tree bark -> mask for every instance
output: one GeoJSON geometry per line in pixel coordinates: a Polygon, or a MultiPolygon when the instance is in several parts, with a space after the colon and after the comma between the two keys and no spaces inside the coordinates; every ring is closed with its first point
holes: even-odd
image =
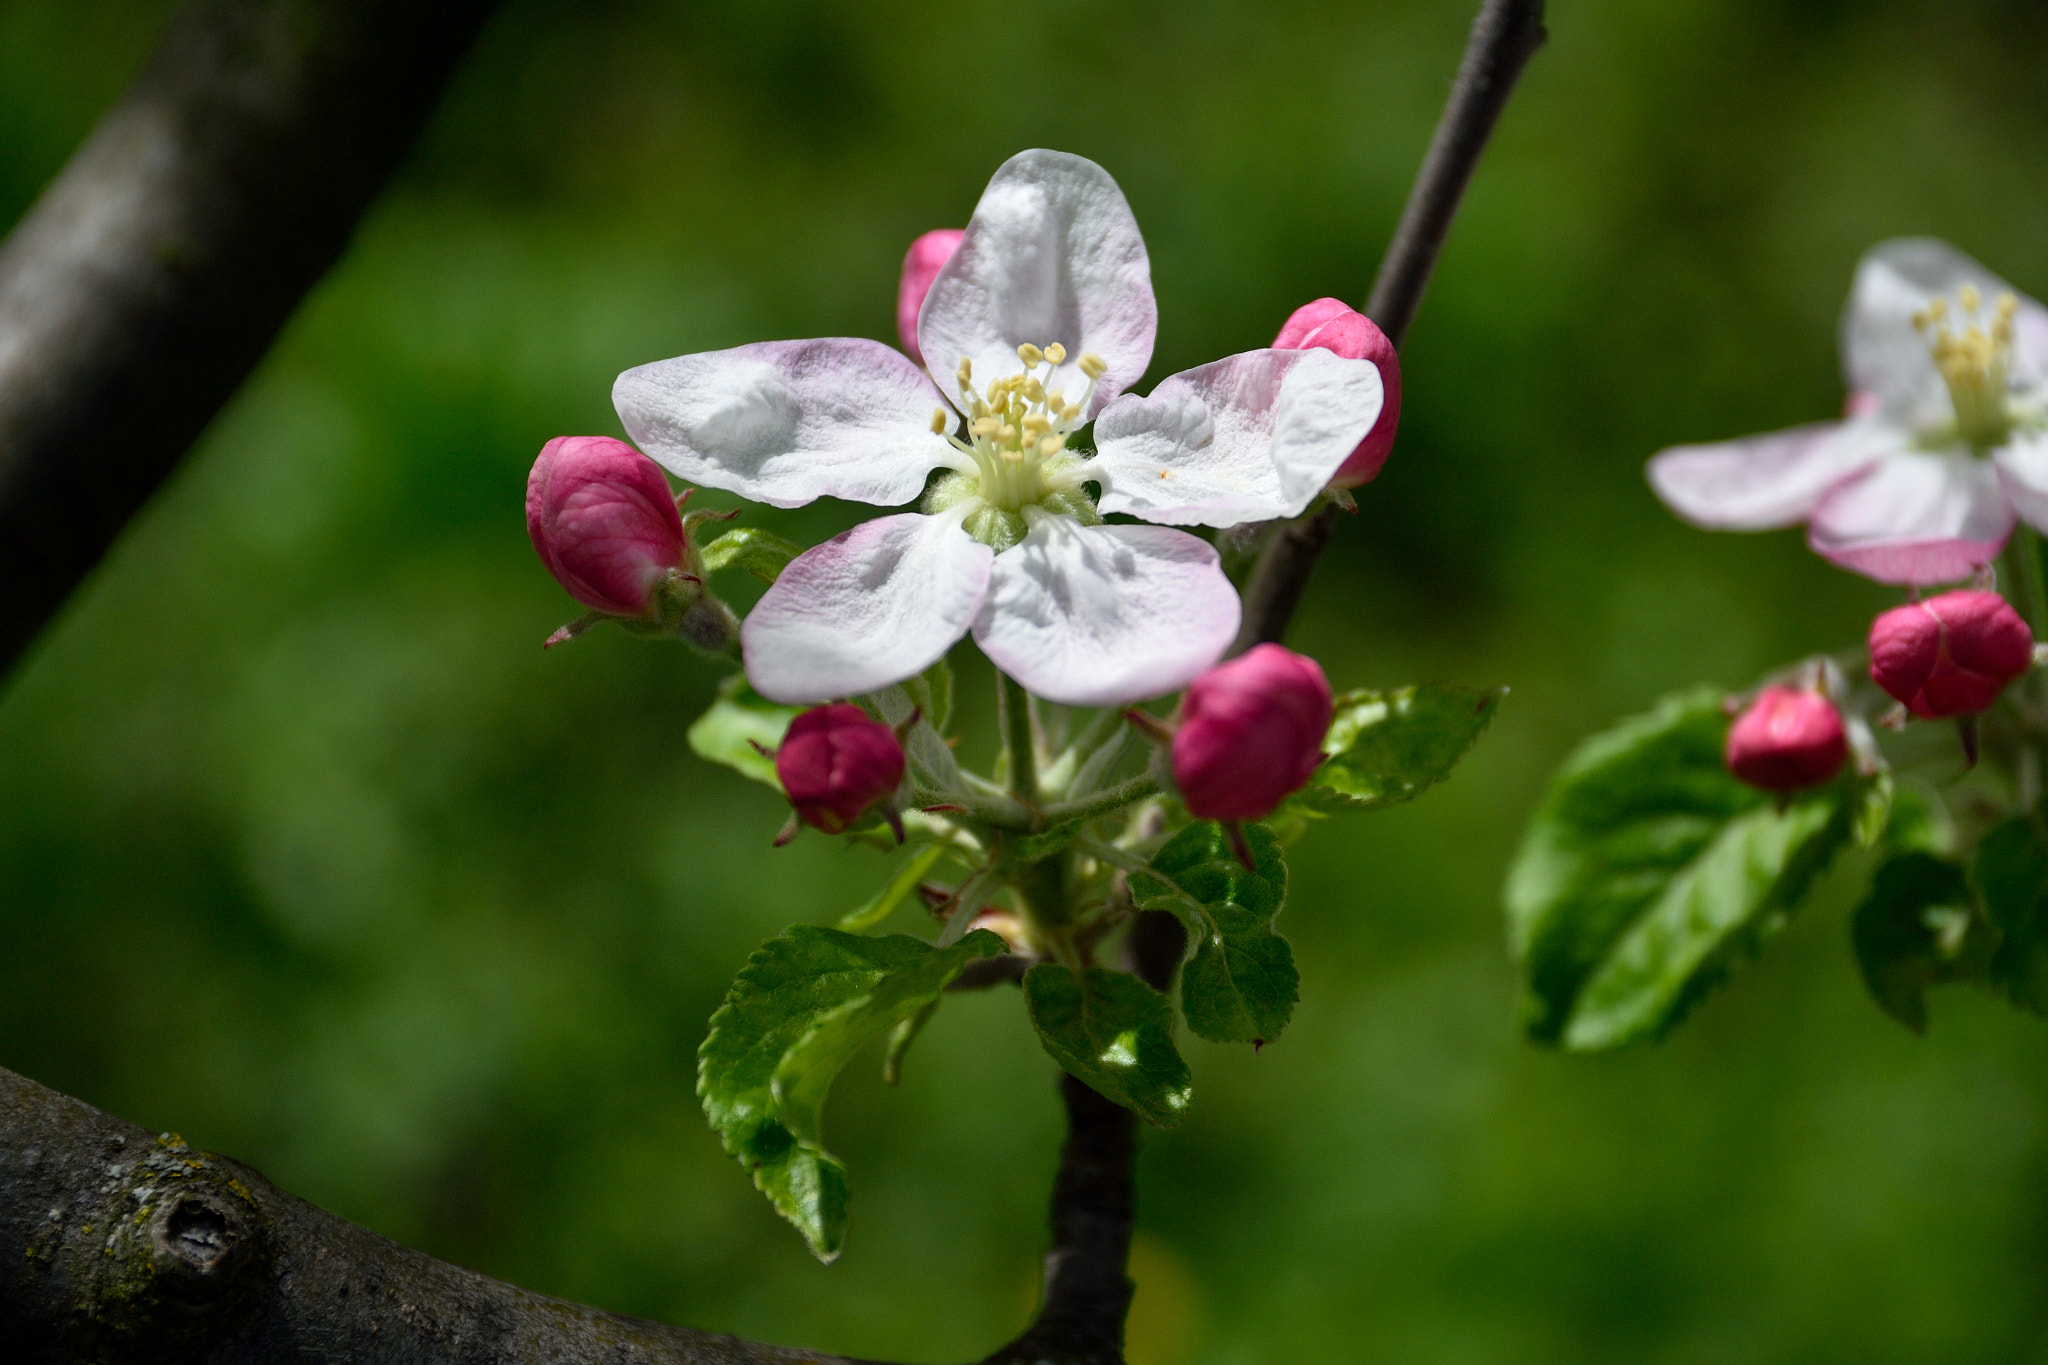
{"type": "Polygon", "coordinates": [[[120,1120],[0,1068],[0,1343],[9,1362],[206,1362],[210,1365],[262,1365],[344,1361],[359,1365],[544,1365],[605,1361],[676,1365],[852,1365],[839,1355],[762,1345],[604,1312],[516,1288],[403,1247],[278,1190],[251,1168],[120,1120]]]}
{"type": "Polygon", "coordinates": [[[0,675],[7,671],[254,368],[304,295],[339,257],[358,221],[414,140],[497,0],[191,0],[171,20],[147,65],[0,248],[0,675]]]}

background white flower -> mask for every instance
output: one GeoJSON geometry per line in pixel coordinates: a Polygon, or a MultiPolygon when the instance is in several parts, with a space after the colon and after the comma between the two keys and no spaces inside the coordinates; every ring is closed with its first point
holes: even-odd
{"type": "Polygon", "coordinates": [[[1957,580],[2000,553],[2017,516],[2048,530],[2048,312],[1952,246],[1934,239],[1899,239],[1874,246],[1860,262],[1842,325],[1841,346],[1850,393],[1847,418],[1725,443],[1671,448],[1651,459],[1647,473],[1653,489],[1678,515],[1709,529],[1762,530],[1806,522],[1810,547],[1836,564],[1882,582],[1924,584],[1957,580]]]}
{"type": "Polygon", "coordinates": [[[749,616],[742,631],[748,677],[765,697],[796,703],[871,691],[922,671],[969,631],[998,666],[1036,695],[1071,705],[1112,705],[1177,690],[1218,659],[1237,631],[1242,608],[1208,543],[1162,526],[1105,526],[1086,485],[1101,486],[1101,509],[1159,522],[1221,526],[1300,513],[1377,419],[1382,396],[1377,368],[1323,351],[1252,351],[1170,377],[1148,398],[1118,397],[1149,364],[1157,320],[1144,241],[1122,192],[1102,168],[1078,156],[1034,149],[999,168],[921,309],[917,341],[929,373],[880,342],[843,338],[757,344],[644,365],[619,376],[613,401],[639,446],[681,478],[786,508],[826,495],[890,506],[914,500],[941,469],[920,510],[872,520],[797,557],[749,616]],[[1069,438],[1100,413],[1093,457],[1067,450],[1069,438]]]}

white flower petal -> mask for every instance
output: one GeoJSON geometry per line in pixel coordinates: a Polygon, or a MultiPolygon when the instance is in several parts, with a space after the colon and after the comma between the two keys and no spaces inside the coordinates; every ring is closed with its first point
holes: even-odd
{"type": "Polygon", "coordinates": [[[1102,511],[1131,514],[1150,521],[1221,527],[1296,515],[1313,500],[1376,422],[1384,397],[1379,371],[1370,361],[1346,359],[1326,350],[1261,350],[1239,354],[1166,378],[1147,399],[1127,395],[1103,411],[1095,426],[1098,455],[1088,471],[1103,482],[1102,511]]]}
{"type": "Polygon", "coordinates": [[[869,692],[918,674],[937,660],[970,628],[988,587],[992,552],[961,530],[961,516],[907,513],[871,520],[794,558],[744,621],[742,635],[746,672],[757,693],[781,703],[798,704],[869,692]]]}
{"type": "Polygon", "coordinates": [[[1818,423],[1728,442],[1672,447],[1651,458],[1645,471],[1652,489],[1663,502],[1686,521],[1709,530],[1762,530],[1791,525],[1807,519],[1829,490],[1862,472],[1885,455],[1904,451],[1911,441],[1906,432],[1882,418],[1868,417],[1841,423],[1818,423]]]}
{"type": "Polygon", "coordinates": [[[2003,489],[2019,516],[2038,531],[2048,529],[2048,433],[2036,431],[2017,437],[1993,456],[2003,489]]]}
{"type": "Polygon", "coordinates": [[[1076,398],[1087,385],[1077,366],[1082,353],[1093,352],[1108,363],[1082,421],[1143,375],[1151,357],[1157,317],[1144,241],[1122,191],[1100,166],[1076,155],[1040,149],[1019,153],[997,170],[975,210],[957,250],[934,281],[921,310],[917,338],[926,363],[944,391],[952,395],[960,360],[970,359],[978,386],[1019,371],[1018,344],[1062,344],[1068,355],[1045,386],[1076,398]]]}
{"type": "Polygon", "coordinates": [[[2002,488],[1996,466],[1967,454],[1913,454],[1889,455],[1861,477],[1837,487],[1822,500],[1809,523],[1809,546],[1831,562],[1881,582],[1923,585],[1959,580],[1998,555],[2013,527],[2015,513],[2002,488]]]}
{"type": "Polygon", "coordinates": [[[2048,315],[2036,301],[2016,293],[2008,283],[1950,244],[1927,237],[1889,240],[1870,249],[1860,261],[1841,325],[1841,345],[1849,388],[1875,393],[1888,416],[1920,428],[1952,419],[1953,411],[1945,383],[1934,365],[1927,339],[1915,328],[1912,318],[1936,298],[1946,298],[1955,325],[1958,292],[1966,283],[1979,289],[1987,310],[2000,293],[2013,292],[2020,301],[2012,379],[2028,388],[2048,381],[2048,315]]]}
{"type": "Polygon", "coordinates": [[[773,506],[794,508],[824,495],[881,505],[903,504],[921,493],[928,471],[951,462],[952,452],[944,437],[931,432],[932,413],[943,406],[941,396],[913,361],[881,343],[857,337],[750,344],[724,351],[697,353],[637,367],[618,376],[612,396],[621,421],[642,450],[685,481],[730,491],[773,506]]]}
{"type": "Polygon", "coordinates": [[[1236,636],[1242,608],[1210,545],[1184,532],[1156,526],[1084,526],[1064,517],[1039,515],[1023,542],[996,557],[986,600],[974,628],[977,643],[997,666],[1035,695],[1060,704],[1086,706],[1117,705],[1176,691],[1215,663],[1236,636]]]}

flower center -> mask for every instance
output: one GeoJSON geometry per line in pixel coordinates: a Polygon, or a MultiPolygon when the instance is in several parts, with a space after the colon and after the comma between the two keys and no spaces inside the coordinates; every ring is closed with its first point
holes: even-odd
{"type": "Polygon", "coordinates": [[[1028,528],[1025,510],[1033,507],[1068,515],[1092,524],[1101,521],[1078,473],[1080,462],[1065,448],[1107,363],[1092,353],[1084,353],[1077,363],[1089,385],[1075,401],[1044,386],[1068,354],[1058,342],[1042,347],[1026,343],[1017,348],[1023,371],[993,380],[979,393],[974,387],[971,362],[963,358],[957,376],[961,410],[967,414],[966,440],[950,431],[952,416],[943,409],[934,412],[932,426],[964,457],[954,472],[940,480],[927,495],[923,509],[930,514],[958,508],[971,499],[963,525],[969,534],[1000,551],[1020,541],[1028,528]]]}
{"type": "Polygon", "coordinates": [[[1948,298],[1936,297],[1914,319],[1950,392],[1960,438],[1981,450],[2003,444],[2012,431],[2013,417],[2007,401],[2008,373],[2011,360],[2017,300],[2011,292],[2000,293],[1988,311],[1976,286],[1964,285],[1957,293],[1958,313],[1953,326],[1948,298]]]}

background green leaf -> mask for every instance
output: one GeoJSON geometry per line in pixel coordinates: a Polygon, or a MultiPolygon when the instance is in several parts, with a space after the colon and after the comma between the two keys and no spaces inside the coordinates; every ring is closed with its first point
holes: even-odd
{"type": "Polygon", "coordinates": [[[691,749],[701,758],[730,767],[748,777],[782,791],[773,759],[760,750],[775,751],[790,723],[805,708],[779,705],[757,695],[742,674],[734,674],[720,684],[717,700],[687,729],[687,740],[691,749]]]}
{"type": "Polygon", "coordinates": [[[1912,850],[1894,855],[1876,871],[1870,891],[1855,912],[1851,938],[1867,985],[1879,1007],[1917,1034],[1926,1032],[1925,990],[1932,985],[1981,975],[1995,936],[1979,916],[1964,868],[1922,850],[1912,850]]]}
{"type": "Polygon", "coordinates": [[[1248,869],[1239,862],[1221,826],[1201,820],[1180,831],[1152,858],[1151,867],[1162,876],[1132,875],[1131,896],[1141,907],[1174,911],[1186,922],[1194,952],[1180,974],[1182,1012],[1196,1035],[1216,1042],[1267,1042],[1277,1037],[1289,1020],[1298,996],[1299,977],[1288,942],[1272,931],[1272,922],[1286,901],[1286,867],[1277,837],[1262,824],[1244,827],[1255,867],[1248,869]]]}
{"type": "Polygon", "coordinates": [[[2043,824],[2044,814],[2013,816],[1988,832],[1980,842],[1971,873],[1988,919],[2001,937],[1988,965],[1987,978],[2017,1006],[2039,1014],[2048,1014],[2048,830],[2043,824]]]}
{"type": "Polygon", "coordinates": [[[1374,809],[1411,800],[1447,776],[1490,722],[1506,687],[1483,690],[1429,682],[1386,691],[1356,690],[1337,696],[1334,719],[1323,746],[1327,757],[1308,785],[1290,800],[1311,811],[1323,813],[1374,809]]]}
{"type": "Polygon", "coordinates": [[[814,1254],[829,1263],[843,1247],[849,1199],[845,1168],[822,1147],[822,1104],[833,1080],[861,1045],[926,1011],[968,961],[1007,951],[997,935],[978,930],[944,951],[909,936],[864,937],[815,926],[796,926],[759,948],[737,976],[699,1051],[698,1092],[708,1120],[774,1207],[801,1232],[814,1254]]]}
{"type": "Polygon", "coordinates": [[[1853,782],[1802,793],[1781,811],[1768,796],[1735,780],[1724,768],[1722,752],[1728,721],[1716,690],[1699,689],[1669,697],[1653,711],[1588,740],[1557,774],[1510,871],[1507,892],[1511,945],[1525,972],[1524,1025],[1532,1037],[1592,1051],[1658,1036],[1733,966],[1775,932],[1853,829],[1853,782]]]}
{"type": "Polygon", "coordinates": [[[1190,1075],[1172,1040],[1172,1009],[1165,996],[1131,974],[1092,967],[1077,973],[1064,965],[1042,962],[1025,973],[1023,988],[1030,1016],[1045,1049],[1063,1068],[1103,1095],[1162,1127],[1178,1124],[1191,1097],[1190,1075]]]}

